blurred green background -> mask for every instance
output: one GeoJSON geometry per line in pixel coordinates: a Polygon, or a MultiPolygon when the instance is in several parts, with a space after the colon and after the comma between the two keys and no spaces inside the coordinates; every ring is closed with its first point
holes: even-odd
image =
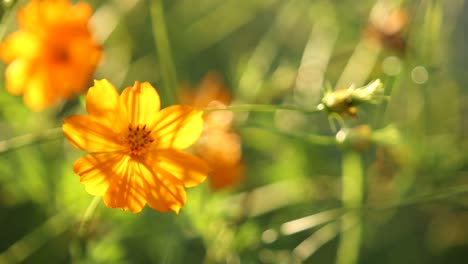
{"type": "MultiPolygon", "coordinates": [[[[346,135],[345,143],[336,143],[333,129],[326,114],[281,110],[265,112],[249,111],[235,112],[235,130],[241,136],[243,156],[246,166],[244,179],[239,185],[216,192],[210,189],[208,183],[188,190],[188,202],[179,215],[159,213],[148,208],[136,215],[116,209],[107,208],[100,202],[81,232],[80,226],[93,197],[86,193],[72,169],[72,163],[84,153],[70,146],[57,131],[64,117],[85,112],[80,100],[65,103],[57,108],[35,113],[24,106],[21,98],[6,93],[3,74],[0,93],[0,263],[404,263],[468,263],[468,96],[468,55],[467,48],[468,4],[465,0],[362,1],[286,0],[88,0],[95,12],[91,24],[96,36],[104,45],[104,57],[95,74],[96,79],[106,78],[121,89],[132,84],[135,80],[151,82],[161,92],[163,105],[176,104],[177,90],[183,82],[195,87],[210,70],[222,74],[226,86],[230,88],[236,105],[251,104],[286,105],[301,109],[314,107],[322,100],[322,87],[347,88],[353,83],[361,86],[377,78],[381,79],[388,99],[378,104],[359,108],[358,118],[345,120],[343,124],[354,132],[341,131],[338,135],[346,135]],[[371,130],[371,143],[365,131],[351,128],[366,124],[371,130]],[[344,187],[346,177],[351,175],[351,184],[344,187]]],[[[26,1],[3,1],[2,36],[17,29],[15,13],[26,1]]]]}

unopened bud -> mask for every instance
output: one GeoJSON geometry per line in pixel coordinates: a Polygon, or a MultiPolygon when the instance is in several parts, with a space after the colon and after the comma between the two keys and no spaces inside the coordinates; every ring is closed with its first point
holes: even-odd
{"type": "Polygon", "coordinates": [[[356,88],[352,86],[347,89],[336,90],[332,92],[327,92],[322,99],[322,103],[323,107],[329,112],[336,113],[343,117],[357,117],[357,106],[364,104],[374,104],[380,102],[380,100],[384,98],[383,93],[383,86],[380,80],[378,79],[362,87],[356,88]]]}
{"type": "Polygon", "coordinates": [[[352,102],[356,105],[368,103],[373,104],[379,103],[384,97],[383,98],[383,93],[384,91],[382,82],[378,79],[374,81],[365,86],[357,88],[352,90],[351,94],[352,98],[352,102]]]}

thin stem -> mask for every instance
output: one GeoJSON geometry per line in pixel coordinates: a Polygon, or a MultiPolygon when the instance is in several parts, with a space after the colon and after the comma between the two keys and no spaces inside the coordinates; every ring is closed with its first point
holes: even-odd
{"type": "Polygon", "coordinates": [[[88,206],[84,214],[79,223],[79,227],[76,238],[74,239],[70,245],[70,252],[73,264],[74,263],[90,262],[87,259],[88,254],[87,251],[88,231],[89,223],[93,216],[95,212],[101,198],[100,196],[95,196],[91,202],[88,206]]]}
{"type": "Polygon", "coordinates": [[[293,254],[303,261],[310,257],[312,255],[320,248],[325,244],[330,241],[338,235],[340,231],[340,227],[339,222],[334,221],[326,224],[320,227],[310,236],[302,242],[293,250],[293,254]]]}
{"type": "Polygon", "coordinates": [[[0,141],[0,154],[6,153],[12,150],[36,144],[37,143],[63,138],[63,133],[61,127],[57,128],[54,128],[43,131],[36,133],[32,133],[11,138],[6,140],[0,141]]]}
{"type": "Polygon", "coordinates": [[[295,107],[296,106],[274,105],[265,105],[249,104],[246,104],[242,105],[234,105],[223,108],[204,108],[203,111],[208,113],[211,112],[220,111],[243,112],[249,111],[254,112],[274,112],[278,110],[285,110],[298,111],[306,113],[318,113],[323,111],[323,109],[316,108],[318,107],[308,109],[295,107]]]}
{"type": "Polygon", "coordinates": [[[86,231],[87,231],[88,224],[91,219],[92,218],[101,199],[101,197],[100,196],[96,196],[91,202],[88,206],[80,222],[80,226],[79,229],[78,234],[80,237],[84,236],[86,231]]]}
{"type": "MultiPolygon", "coordinates": [[[[343,207],[346,209],[350,208],[357,209],[362,208],[364,187],[363,186],[363,172],[361,156],[358,152],[351,150],[347,150],[344,154],[342,165],[342,195],[343,207]]],[[[362,229],[361,214],[360,210],[353,210],[343,216],[341,225],[342,233],[338,248],[336,264],[354,264],[358,262],[360,246],[362,237],[362,229]]]]}
{"type": "Polygon", "coordinates": [[[291,133],[281,131],[276,128],[263,125],[259,124],[246,124],[241,127],[244,128],[252,128],[261,129],[278,135],[286,137],[292,140],[295,140],[309,143],[310,144],[324,146],[336,145],[337,143],[335,137],[318,135],[311,134],[291,133]]]}
{"type": "Polygon", "coordinates": [[[366,207],[366,209],[373,210],[386,210],[393,209],[399,207],[408,206],[426,202],[431,201],[439,200],[449,198],[457,195],[464,194],[468,194],[468,185],[460,185],[462,186],[457,186],[434,192],[423,194],[416,195],[408,198],[404,200],[388,204],[383,206],[377,207],[366,207]]]}
{"type": "Polygon", "coordinates": [[[302,135],[297,134],[295,135],[290,135],[292,136],[301,137],[310,144],[326,146],[332,145],[336,145],[337,143],[336,139],[335,137],[316,135],[312,134],[302,135]]]}
{"type": "MultiPolygon", "coordinates": [[[[402,207],[415,205],[427,202],[441,200],[464,194],[468,194],[468,184],[454,187],[450,187],[446,189],[412,196],[405,199],[394,202],[389,202],[385,204],[377,206],[373,205],[360,205],[357,207],[342,208],[329,209],[332,210],[337,210],[341,212],[346,213],[353,211],[360,211],[364,213],[370,213],[388,210],[393,210],[402,207]]],[[[315,214],[318,214],[328,212],[328,210],[326,211],[319,212],[315,214]]],[[[339,217],[340,215],[336,216],[339,217]]]]}
{"type": "Polygon", "coordinates": [[[163,86],[161,90],[167,104],[171,105],[176,103],[176,94],[177,84],[178,84],[175,66],[173,61],[171,48],[166,26],[163,6],[161,0],[151,0],[151,15],[153,34],[156,50],[160,60],[161,75],[163,86]]]}

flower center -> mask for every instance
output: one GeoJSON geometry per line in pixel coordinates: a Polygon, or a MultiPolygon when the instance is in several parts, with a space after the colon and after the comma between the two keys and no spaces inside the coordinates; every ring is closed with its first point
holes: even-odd
{"type": "Polygon", "coordinates": [[[135,127],[130,124],[129,123],[127,135],[124,139],[124,143],[128,146],[129,155],[138,157],[144,155],[148,151],[151,144],[154,141],[150,134],[151,134],[151,130],[150,130],[144,125],[139,125],[135,127]]]}
{"type": "Polygon", "coordinates": [[[51,43],[50,45],[50,49],[48,54],[49,58],[52,63],[63,64],[65,64],[69,62],[71,58],[71,56],[67,48],[62,44],[51,43]]]}
{"type": "Polygon", "coordinates": [[[70,56],[66,50],[64,49],[58,49],[58,50],[54,52],[54,56],[55,60],[59,62],[64,63],[68,62],[70,58],[70,56]]]}

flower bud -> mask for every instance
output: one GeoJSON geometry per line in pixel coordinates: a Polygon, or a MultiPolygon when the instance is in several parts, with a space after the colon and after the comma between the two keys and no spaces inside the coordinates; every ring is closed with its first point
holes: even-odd
{"type": "Polygon", "coordinates": [[[352,86],[347,89],[343,89],[327,92],[322,99],[322,102],[318,109],[323,108],[332,113],[336,113],[343,117],[357,117],[357,106],[364,104],[375,104],[379,102],[383,97],[383,86],[380,80],[378,79],[362,87],[356,88],[352,86]]]}

